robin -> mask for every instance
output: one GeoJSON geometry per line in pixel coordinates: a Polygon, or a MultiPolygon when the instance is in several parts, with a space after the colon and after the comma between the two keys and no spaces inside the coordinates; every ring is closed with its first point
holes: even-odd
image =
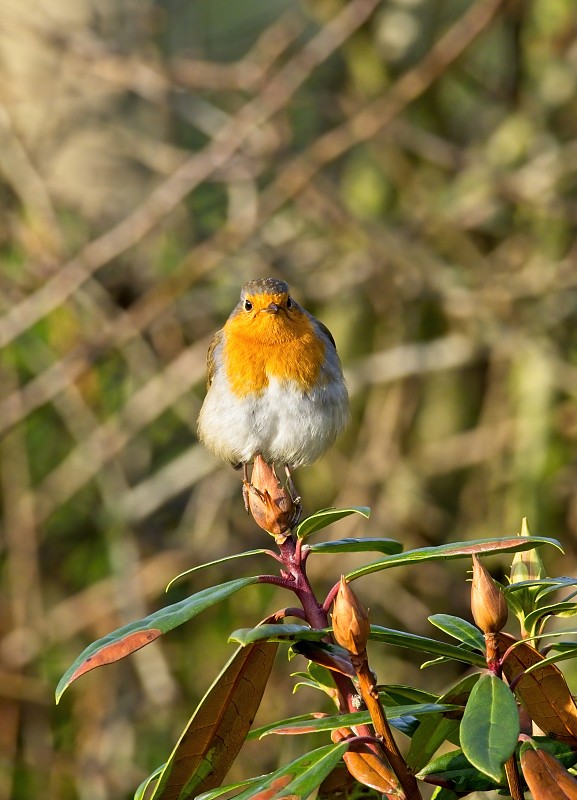
{"type": "Polygon", "coordinates": [[[333,337],[326,326],[299,305],[291,296],[286,282],[270,278],[249,281],[242,289],[239,301],[222,329],[214,335],[207,356],[208,375],[207,392],[198,420],[198,437],[213,454],[242,468],[247,481],[247,466],[258,454],[270,465],[284,465],[290,482],[290,469],[311,464],[323,455],[346,425],[349,417],[348,395],[333,337]]]}

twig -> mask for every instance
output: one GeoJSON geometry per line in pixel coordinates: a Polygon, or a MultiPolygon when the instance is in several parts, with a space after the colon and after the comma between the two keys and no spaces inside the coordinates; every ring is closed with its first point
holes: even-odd
{"type": "Polygon", "coordinates": [[[140,241],[197,186],[226,164],[255,130],[283,108],[316,67],[322,63],[362,25],[378,5],[380,0],[352,0],[270,79],[258,96],[248,101],[238,114],[234,116],[202,151],[196,153],[176,169],[170,177],[156,188],[144,202],[116,226],[86,245],[80,253],[66,264],[38,290],[8,311],[0,320],[0,348],[6,345],[60,305],[69,297],[98,269],[140,241]]]}

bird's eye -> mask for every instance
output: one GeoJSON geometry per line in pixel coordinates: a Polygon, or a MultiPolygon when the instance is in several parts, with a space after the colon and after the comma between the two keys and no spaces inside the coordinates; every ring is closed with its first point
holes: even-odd
{"type": "Polygon", "coordinates": [[[253,307],[253,305],[251,301],[247,299],[247,300],[244,301],[244,309],[247,311],[251,311],[253,307]]]}
{"type": "Polygon", "coordinates": [[[289,311],[293,306],[293,302],[290,296],[289,296],[286,303],[286,307],[289,311]]]}

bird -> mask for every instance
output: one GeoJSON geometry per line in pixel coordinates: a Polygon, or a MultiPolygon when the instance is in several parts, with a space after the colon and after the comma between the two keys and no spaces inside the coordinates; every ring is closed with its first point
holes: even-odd
{"type": "Polygon", "coordinates": [[[213,455],[244,469],[245,483],[247,479],[247,466],[259,455],[270,465],[283,465],[292,487],[291,470],[312,464],[326,452],[346,425],[350,417],[348,393],[334,339],[326,326],[297,303],[285,281],[270,277],[251,280],[242,287],[239,300],[222,329],[213,336],[207,355],[207,391],[198,419],[198,438],[213,455]]]}

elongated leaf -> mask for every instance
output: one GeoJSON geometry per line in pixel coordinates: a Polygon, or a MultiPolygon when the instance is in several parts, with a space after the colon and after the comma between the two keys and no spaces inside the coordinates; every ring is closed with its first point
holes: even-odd
{"type": "Polygon", "coordinates": [[[523,746],[521,750],[520,761],[524,777],[534,798],[538,800],[577,800],[577,780],[572,776],[568,772],[556,758],[546,751],[530,743],[523,746]]]}
{"type": "Polygon", "coordinates": [[[474,625],[463,619],[455,616],[444,614],[437,614],[429,617],[429,621],[434,625],[452,637],[457,639],[467,646],[482,653],[485,651],[485,641],[483,635],[474,625]]]}
{"type": "Polygon", "coordinates": [[[344,674],[350,677],[356,677],[356,672],[352,664],[349,652],[339,646],[324,642],[298,641],[292,647],[292,651],[303,656],[318,665],[325,667],[330,670],[344,674]]]}
{"type": "Polygon", "coordinates": [[[342,758],[348,749],[348,742],[342,742],[337,744],[327,745],[308,753],[276,771],[260,778],[246,790],[235,796],[235,800],[278,800],[282,798],[305,800],[322,782],[342,758]]]}
{"type": "Polygon", "coordinates": [[[398,631],[381,626],[371,625],[370,639],[388,644],[434,655],[442,656],[483,668],[486,666],[483,656],[470,650],[447,643],[441,642],[430,638],[398,631]]]}
{"type": "Polygon", "coordinates": [[[160,776],[150,800],[186,800],[220,785],[245,740],[259,705],[268,680],[278,645],[262,642],[246,648],[239,648],[205,695],[183,732],[160,776]]]}
{"type": "Polygon", "coordinates": [[[441,786],[437,786],[433,792],[431,796],[431,800],[459,800],[459,795],[451,790],[447,788],[441,786]]]}
{"type": "MultiPolygon", "coordinates": [[[[350,751],[344,754],[343,758],[349,772],[364,785],[381,792],[384,797],[397,798],[404,795],[397,778],[387,762],[375,748],[365,744],[361,751],[350,751]]],[[[331,739],[335,742],[345,739],[352,734],[352,729],[344,727],[331,732],[331,739]]]]}
{"type": "Polygon", "coordinates": [[[265,640],[278,642],[313,641],[319,641],[325,637],[331,632],[330,629],[320,630],[297,624],[289,625],[284,625],[267,624],[252,628],[239,629],[230,634],[229,641],[234,641],[244,645],[265,640]]]}
{"type": "Polygon", "coordinates": [[[260,727],[251,729],[247,737],[247,741],[259,739],[271,732],[276,728],[293,723],[307,723],[311,720],[321,716],[328,716],[325,714],[313,712],[309,712],[289,718],[284,720],[276,721],[260,727]]]}
{"type": "Polygon", "coordinates": [[[58,703],[66,688],[75,680],[90,670],[119,660],[150,643],[160,636],[186,622],[207,608],[227,598],[244,587],[259,582],[259,576],[239,579],[205,589],[177,603],[161,609],[140,620],[125,625],[88,646],[80,655],[62,677],[56,689],[56,702],[58,703]]]}
{"type": "Polygon", "coordinates": [[[338,764],[319,787],[316,800],[382,800],[382,794],[379,790],[370,789],[365,785],[356,780],[344,764],[338,764]]]}
{"type": "Polygon", "coordinates": [[[229,561],[260,554],[264,554],[268,552],[266,549],[260,548],[231,555],[209,562],[204,563],[191,568],[177,575],[167,584],[166,591],[168,591],[175,582],[186,576],[209,567],[229,561]]]}
{"type": "MultiPolygon", "coordinates": [[[[433,714],[425,716],[411,739],[411,743],[406,759],[413,772],[417,772],[427,764],[436,751],[445,741],[458,742],[459,721],[462,716],[461,710],[445,714],[433,714]]],[[[438,698],[439,703],[455,704],[461,708],[464,707],[473,688],[481,676],[478,672],[465,677],[445,693],[438,698]]]]}
{"type": "Polygon", "coordinates": [[[469,762],[469,761],[460,749],[454,750],[439,757],[430,762],[418,772],[417,778],[433,784],[437,783],[443,786],[449,785],[455,792],[466,794],[470,792],[486,792],[505,785],[504,780],[499,782],[481,772],[469,762]]]}
{"type": "Polygon", "coordinates": [[[570,602],[560,602],[555,604],[541,607],[530,613],[525,618],[525,626],[526,630],[539,630],[534,626],[541,620],[550,616],[557,616],[563,618],[571,617],[577,615],[577,604],[570,602]]]}
{"type": "Polygon", "coordinates": [[[155,782],[159,777],[166,765],[163,764],[152,772],[139,786],[134,795],[134,800],[142,800],[146,797],[147,791],[155,782]]]}
{"type": "Polygon", "coordinates": [[[459,721],[455,719],[449,719],[440,715],[432,715],[421,722],[412,737],[410,747],[406,759],[408,765],[413,772],[417,772],[429,762],[432,756],[442,744],[457,732],[459,728],[459,721]]]}
{"type": "Polygon", "coordinates": [[[415,687],[396,684],[385,684],[387,685],[377,687],[383,703],[388,706],[395,705],[418,703],[434,703],[438,701],[438,695],[415,687]]]}
{"type": "MultiPolygon", "coordinates": [[[[267,726],[262,735],[277,734],[283,735],[292,734],[314,733],[337,729],[344,726],[357,726],[371,723],[371,717],[368,711],[361,711],[352,713],[331,716],[319,715],[311,716],[307,722],[300,719],[282,722],[271,726],[267,726]]],[[[395,720],[404,716],[420,717],[425,715],[452,712],[463,708],[452,704],[425,703],[427,704],[416,704],[385,707],[385,712],[388,720],[394,726],[395,720]]]]}
{"type": "Polygon", "coordinates": [[[295,532],[298,538],[303,539],[337,521],[347,516],[354,514],[359,514],[368,519],[370,515],[370,508],[366,507],[350,507],[345,509],[341,509],[329,508],[320,510],[304,520],[295,528],[295,532]]]}
{"type": "MultiPolygon", "coordinates": [[[[530,674],[538,669],[547,665],[570,659],[577,657],[577,642],[556,642],[549,646],[557,652],[549,653],[539,665],[535,665],[526,669],[526,674],[530,674]]],[[[564,635],[565,631],[558,631],[556,635],[564,635]]]]}
{"type": "Polygon", "coordinates": [[[462,542],[432,547],[421,548],[390,556],[357,569],[347,574],[346,579],[350,581],[371,573],[394,567],[426,561],[442,560],[469,557],[475,554],[503,552],[517,552],[548,544],[552,545],[561,550],[561,546],[557,540],[545,537],[528,537],[515,536],[509,537],[476,540],[471,542],[462,542]]]}
{"type": "Polygon", "coordinates": [[[543,597],[556,591],[560,588],[564,588],[572,586],[577,586],[577,577],[562,576],[556,578],[546,579],[542,581],[543,585],[542,589],[537,593],[536,598],[539,602],[543,597]]]}
{"type": "Polygon", "coordinates": [[[386,554],[400,553],[403,549],[402,544],[394,539],[386,538],[346,538],[340,540],[317,543],[303,546],[303,551],[307,551],[318,553],[362,552],[380,552],[386,554]]]}
{"type": "MultiPolygon", "coordinates": [[[[527,642],[519,642],[509,652],[503,663],[503,671],[509,683],[516,679],[515,693],[521,700],[536,724],[547,734],[563,741],[577,741],[577,708],[563,675],[557,667],[549,663],[525,675],[526,670],[544,662],[544,657],[527,642]]],[[[501,658],[516,640],[511,636],[502,632],[498,634],[499,652],[501,658]]]]}
{"type": "Polygon", "coordinates": [[[534,579],[515,582],[503,587],[503,591],[507,595],[527,589],[541,589],[535,597],[538,599],[545,595],[564,587],[577,585],[577,578],[562,576],[561,577],[534,579]]]}
{"type": "MultiPolygon", "coordinates": [[[[380,626],[371,625],[370,639],[405,648],[436,655],[444,656],[451,659],[481,667],[486,667],[483,656],[467,649],[425,637],[394,630],[380,626]]],[[[295,625],[264,625],[251,629],[240,629],[233,632],[229,637],[229,641],[235,641],[244,645],[263,640],[282,642],[313,641],[319,641],[331,633],[331,629],[312,629],[305,626],[295,625]]]]}
{"type": "Polygon", "coordinates": [[[482,772],[500,782],[503,764],[515,750],[520,730],[518,713],[514,695],[501,679],[492,674],[486,674],[481,677],[471,692],[461,724],[460,737],[462,750],[468,760],[482,772]]]}
{"type": "Polygon", "coordinates": [[[260,779],[259,777],[255,777],[236,783],[218,787],[212,790],[204,792],[196,796],[195,800],[212,800],[225,794],[227,794],[240,788],[244,788],[256,784],[260,779]]]}

